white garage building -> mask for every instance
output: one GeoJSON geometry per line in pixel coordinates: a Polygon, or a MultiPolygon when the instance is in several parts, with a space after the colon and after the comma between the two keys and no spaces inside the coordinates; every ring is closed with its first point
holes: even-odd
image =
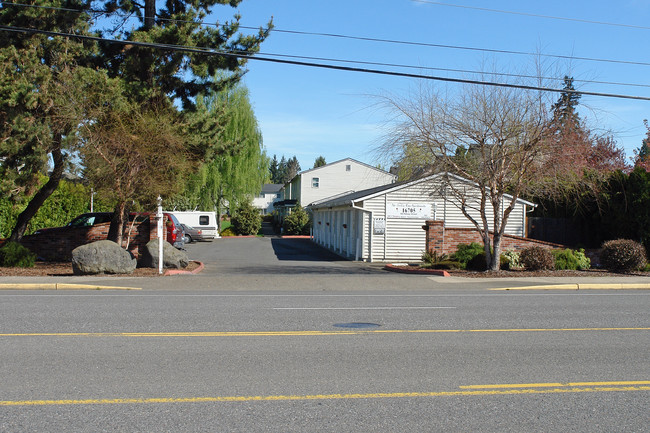
{"type": "MultiPolygon", "coordinates": [[[[426,244],[426,233],[422,228],[428,220],[444,220],[444,227],[465,228],[475,228],[450,198],[441,189],[440,174],[409,182],[391,184],[326,199],[313,203],[309,207],[313,216],[313,236],[315,242],[347,258],[372,262],[420,260],[426,244]]],[[[526,211],[528,207],[535,207],[533,203],[519,199],[509,218],[505,234],[524,237],[526,224],[526,211]]],[[[475,202],[480,195],[476,185],[460,177],[451,175],[455,186],[477,193],[471,195],[475,202]]],[[[479,212],[470,212],[478,217],[479,212]]],[[[488,205],[489,216],[492,207],[488,205]]]]}

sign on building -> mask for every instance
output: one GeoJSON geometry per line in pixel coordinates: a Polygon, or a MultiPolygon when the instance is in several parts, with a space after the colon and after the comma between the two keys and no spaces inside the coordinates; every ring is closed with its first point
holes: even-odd
{"type": "Polygon", "coordinates": [[[385,233],[386,226],[386,222],[384,218],[379,217],[375,217],[374,219],[373,217],[373,233],[376,235],[384,235],[385,233]]]}
{"type": "Polygon", "coordinates": [[[431,218],[431,203],[388,203],[386,211],[387,215],[387,218],[408,219],[427,219],[431,218]]]}

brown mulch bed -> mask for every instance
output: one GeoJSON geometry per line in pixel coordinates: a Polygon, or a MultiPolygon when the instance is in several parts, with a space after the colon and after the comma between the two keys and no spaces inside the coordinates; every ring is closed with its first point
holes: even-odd
{"type": "MultiPolygon", "coordinates": [[[[616,273],[601,269],[591,269],[587,270],[534,271],[514,270],[486,271],[482,272],[463,270],[446,270],[450,275],[455,277],[476,278],[501,278],[524,277],[614,277],[637,276],[644,276],[650,278],[650,273],[646,272],[616,273]]],[[[424,269],[418,265],[412,264],[405,266],[400,266],[400,268],[412,270],[424,269]]]]}
{"type": "MultiPolygon", "coordinates": [[[[36,262],[34,268],[18,268],[0,267],[0,276],[73,276],[72,266],[70,262],[36,262]]],[[[160,276],[157,268],[138,268],[131,274],[100,274],[96,276],[112,276],[135,277],[155,277],[160,276]]],[[[197,262],[191,261],[187,267],[182,270],[187,271],[192,271],[196,269],[201,265],[197,262]]]]}

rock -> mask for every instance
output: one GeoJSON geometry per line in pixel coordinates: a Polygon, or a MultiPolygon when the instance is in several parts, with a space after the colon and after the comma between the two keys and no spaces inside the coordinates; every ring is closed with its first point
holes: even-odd
{"type": "Polygon", "coordinates": [[[103,240],[77,247],[72,252],[72,265],[74,274],[99,274],[103,273],[112,274],[116,274],[133,273],[138,263],[131,253],[120,247],[117,243],[107,240],[103,240]]]}
{"type": "MultiPolygon", "coordinates": [[[[186,253],[175,248],[168,242],[164,241],[163,246],[163,267],[166,268],[181,269],[187,267],[189,263],[189,261],[186,253]]],[[[139,265],[142,267],[147,267],[158,268],[158,258],[159,248],[158,239],[153,239],[147,243],[141,254],[139,265]]]]}

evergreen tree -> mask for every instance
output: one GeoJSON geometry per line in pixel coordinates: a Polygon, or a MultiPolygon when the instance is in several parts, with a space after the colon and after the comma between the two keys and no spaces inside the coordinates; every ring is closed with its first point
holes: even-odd
{"type": "Polygon", "coordinates": [[[580,120],[576,109],[581,97],[581,94],[575,90],[572,77],[564,76],[564,87],[559,99],[552,107],[552,111],[554,120],[559,123],[560,127],[570,124],[576,127],[580,127],[580,120]]]}
{"type": "MultiPolygon", "coordinates": [[[[31,219],[49,196],[56,190],[64,171],[67,153],[71,151],[77,139],[76,131],[81,122],[89,118],[82,108],[87,107],[88,91],[93,82],[101,79],[101,71],[85,67],[93,53],[92,44],[54,36],[27,34],[4,31],[0,33],[0,161],[0,189],[18,200],[22,197],[29,196],[37,186],[38,175],[46,172],[51,158],[52,168],[49,178],[30,199],[29,204],[18,217],[9,239],[18,242],[24,234],[31,219]]],[[[12,27],[34,28],[49,31],[82,34],[88,34],[88,14],[82,13],[90,7],[90,2],[82,0],[54,0],[47,5],[67,10],[59,10],[27,7],[23,5],[3,3],[0,9],[0,25],[12,27]]]]}
{"type": "Polygon", "coordinates": [[[301,168],[296,156],[295,155],[287,161],[285,177],[283,178],[285,179],[284,183],[288,183],[300,172],[301,168]]]}
{"type": "Polygon", "coordinates": [[[274,154],[272,159],[271,160],[269,168],[269,174],[271,183],[279,183],[278,174],[279,167],[278,165],[278,161],[276,155],[274,154]]]}
{"type": "Polygon", "coordinates": [[[281,158],[280,162],[278,164],[278,168],[276,182],[273,183],[284,184],[288,181],[286,179],[287,177],[287,161],[284,155],[281,158]]]}
{"type": "Polygon", "coordinates": [[[324,156],[320,156],[316,158],[313,168],[317,168],[326,165],[326,161],[324,156]]]}
{"type": "MultiPolygon", "coordinates": [[[[178,50],[166,50],[135,46],[102,43],[101,65],[107,69],[112,77],[118,77],[128,82],[128,92],[138,101],[145,104],[152,102],[159,104],[169,98],[179,100],[184,108],[194,108],[194,98],[200,93],[207,95],[221,90],[227,82],[233,83],[239,80],[245,72],[246,60],[233,56],[183,52],[178,50]],[[216,74],[227,70],[229,74],[216,74]]],[[[155,0],[146,0],[142,3],[129,0],[107,0],[103,8],[110,21],[115,27],[102,29],[102,34],[124,40],[159,44],[210,48],[211,51],[230,52],[246,55],[251,55],[259,51],[260,44],[267,38],[272,27],[271,21],[254,35],[240,34],[240,15],[235,14],[232,20],[223,22],[217,26],[203,26],[203,21],[213,12],[216,5],[238,6],[242,0],[167,0],[162,8],[157,9],[155,0]],[[127,21],[135,17],[139,22],[140,26],[125,31],[127,21]]]]}

